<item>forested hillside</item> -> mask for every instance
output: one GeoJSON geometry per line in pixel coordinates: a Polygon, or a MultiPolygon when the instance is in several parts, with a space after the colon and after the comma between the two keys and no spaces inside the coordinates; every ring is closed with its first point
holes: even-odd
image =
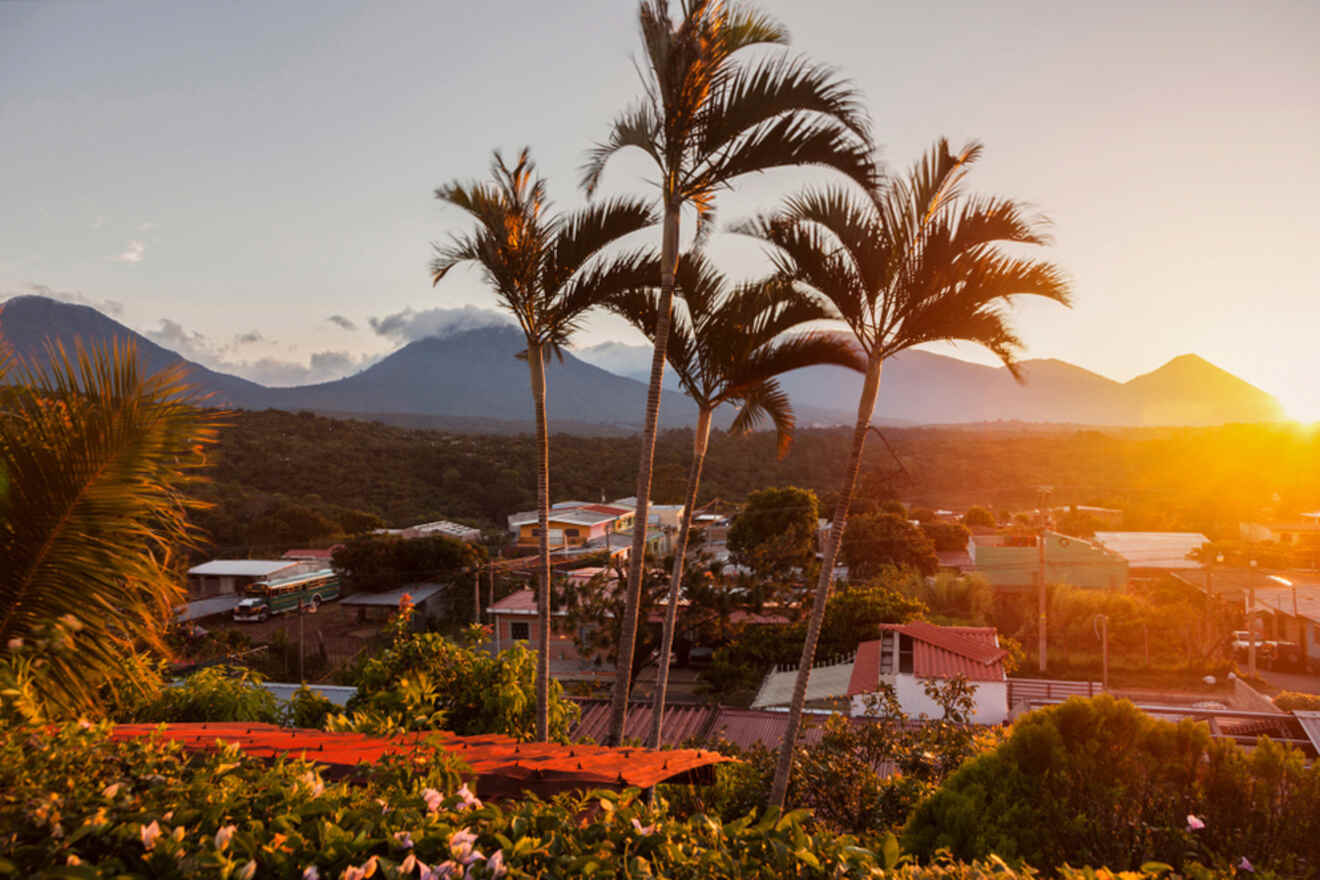
{"type": "MultiPolygon", "coordinates": [[[[1126,528],[1191,529],[1218,536],[1235,529],[1237,520],[1273,506],[1283,513],[1320,506],[1320,438],[1295,426],[1226,426],[1209,428],[1077,430],[1007,425],[981,428],[889,428],[869,438],[862,485],[866,494],[934,506],[984,505],[1010,509],[1035,505],[1037,486],[1054,486],[1053,504],[1084,503],[1122,507],[1127,513],[1126,528]]],[[[462,435],[267,410],[232,414],[224,430],[205,495],[218,504],[203,517],[219,552],[252,552],[305,542],[375,524],[401,525],[441,516],[498,528],[509,512],[534,507],[534,453],[530,437],[462,435]]],[[[773,435],[713,436],[701,496],[736,502],[755,488],[796,484],[830,496],[851,436],[847,429],[800,430],[788,457],[776,461],[773,435]]],[[[633,494],[637,441],[632,438],[555,435],[551,446],[553,498],[613,498],[633,494]]],[[[660,434],[656,456],[655,502],[678,501],[686,475],[692,433],[679,429],[660,434]]]]}

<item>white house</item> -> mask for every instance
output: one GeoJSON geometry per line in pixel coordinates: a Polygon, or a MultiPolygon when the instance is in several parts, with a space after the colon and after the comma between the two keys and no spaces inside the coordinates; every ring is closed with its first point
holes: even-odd
{"type": "Polygon", "coordinates": [[[855,718],[873,714],[871,695],[877,692],[881,683],[892,685],[902,710],[911,718],[938,718],[943,716],[943,709],[924,692],[929,679],[949,679],[961,674],[974,686],[973,722],[981,724],[1001,724],[1008,716],[1007,680],[1002,660],[1008,655],[999,645],[996,629],[989,627],[963,627],[941,626],[919,621],[905,624],[884,624],[881,638],[859,644],[853,665],[847,693],[851,700],[851,713],[855,718]]]}
{"type": "Polygon", "coordinates": [[[203,598],[212,596],[241,594],[246,586],[255,581],[277,576],[285,576],[302,572],[318,566],[305,560],[282,559],[270,560],[243,559],[239,560],[215,560],[192,567],[187,572],[190,595],[195,598],[203,598]]]}

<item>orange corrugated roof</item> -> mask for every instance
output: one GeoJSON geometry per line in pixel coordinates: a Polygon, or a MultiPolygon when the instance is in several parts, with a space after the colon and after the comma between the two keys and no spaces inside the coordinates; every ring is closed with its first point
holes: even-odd
{"type": "Polygon", "coordinates": [[[187,750],[202,751],[216,748],[222,743],[234,743],[250,755],[262,758],[301,757],[329,767],[342,774],[362,763],[374,763],[385,757],[417,755],[429,748],[439,748],[461,759],[470,766],[478,795],[489,797],[512,796],[526,791],[546,795],[561,791],[600,787],[650,787],[664,781],[701,781],[715,764],[731,760],[713,751],[688,749],[659,751],[582,745],[522,743],[503,735],[460,736],[446,731],[417,732],[384,737],[353,733],[336,733],[255,723],[204,723],[174,724],[126,724],[116,726],[110,737],[119,740],[157,735],[176,742],[187,750]]]}

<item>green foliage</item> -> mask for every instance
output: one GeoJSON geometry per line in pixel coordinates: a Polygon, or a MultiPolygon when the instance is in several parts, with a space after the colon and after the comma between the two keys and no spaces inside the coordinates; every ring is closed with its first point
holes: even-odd
{"type": "Polygon", "coordinates": [[[283,720],[279,703],[272,693],[261,686],[262,676],[242,667],[213,666],[194,673],[175,685],[161,688],[155,699],[135,708],[125,720],[140,722],[175,722],[240,721],[277,723],[283,720]]]}
{"type": "MultiPolygon", "coordinates": [[[[811,822],[817,827],[858,835],[864,844],[879,851],[887,838],[900,829],[918,802],[932,792],[962,761],[993,744],[997,734],[970,725],[971,696],[967,681],[959,679],[932,687],[929,695],[944,708],[944,718],[917,725],[909,724],[892,691],[881,691],[872,702],[873,719],[851,720],[837,713],[828,717],[818,741],[796,745],[788,802],[811,810],[811,822]]],[[[727,818],[742,814],[766,801],[777,755],[759,744],[745,751],[725,742],[718,748],[739,758],[741,763],[720,766],[716,785],[708,790],[673,791],[671,795],[684,810],[703,811],[727,818]]]]}
{"type": "Polygon", "coordinates": [[[1273,701],[1276,707],[1285,711],[1303,710],[1308,711],[1320,711],[1320,694],[1287,691],[1283,691],[1273,697],[1273,701]]]}
{"type": "Polygon", "coordinates": [[[963,519],[964,525],[968,527],[988,527],[992,528],[997,525],[996,516],[988,509],[981,506],[972,506],[965,513],[963,519]]]}
{"type": "Polygon", "coordinates": [[[348,591],[383,592],[419,581],[440,580],[450,578],[485,559],[485,549],[445,535],[435,535],[412,539],[389,535],[362,535],[351,539],[334,551],[333,565],[340,573],[348,591]]]}
{"type": "Polygon", "coordinates": [[[1093,863],[1131,869],[1154,859],[1179,866],[1196,853],[1209,863],[1229,865],[1246,855],[1254,865],[1301,876],[1318,870],[1313,843],[1320,830],[1320,764],[1307,769],[1300,754],[1262,739],[1250,755],[1227,742],[1212,741],[1205,726],[1187,720],[1176,724],[1152,718],[1129,704],[1106,695],[1090,700],[1075,698],[1060,706],[1039,710],[1018,720],[1001,746],[966,763],[915,811],[904,832],[904,847],[926,860],[945,847],[961,860],[996,854],[1033,864],[1093,863]],[[1187,816],[1196,816],[1206,827],[1191,831],[1187,816]]]}
{"type": "Polygon", "coordinates": [[[925,507],[913,507],[908,514],[908,518],[916,521],[921,524],[934,523],[937,518],[933,509],[925,507]]]}
{"type": "Polygon", "coordinates": [[[178,368],[144,377],[133,347],[80,347],[71,354],[56,346],[42,367],[24,366],[0,350],[0,472],[6,475],[0,504],[0,642],[12,654],[26,643],[47,642],[26,678],[49,716],[68,716],[97,711],[107,691],[140,691],[136,655],[143,648],[164,654],[170,610],[184,598],[177,555],[197,538],[187,516],[200,505],[186,493],[197,484],[206,449],[215,439],[216,424],[196,410],[197,401],[178,368]]]}
{"type": "Polygon", "coordinates": [[[818,522],[818,502],[814,492],[792,486],[757,490],[748,495],[745,505],[732,522],[727,541],[731,557],[740,564],[747,565],[763,577],[783,577],[795,570],[807,570],[814,560],[818,522]]]}
{"type": "Polygon", "coordinates": [[[920,523],[921,531],[930,539],[937,552],[966,551],[970,538],[970,533],[963,523],[932,521],[920,523]]]}
{"type": "Polygon", "coordinates": [[[908,521],[892,514],[876,513],[854,517],[848,521],[841,549],[842,560],[848,566],[850,579],[870,579],[887,566],[911,567],[925,575],[932,575],[937,571],[939,563],[934,546],[925,532],[908,521]]]}
{"type": "MultiPolygon", "coordinates": [[[[558,587],[554,590],[556,607],[565,611],[562,626],[572,633],[575,648],[582,657],[592,658],[598,657],[610,665],[616,665],[625,612],[626,590],[619,587],[627,581],[627,571],[617,563],[613,570],[608,568],[584,584],[558,587]]],[[[662,570],[649,566],[643,570],[638,601],[639,619],[630,674],[633,678],[652,661],[652,656],[660,641],[659,628],[648,624],[654,614],[661,613],[669,588],[668,578],[662,570]]]]}
{"type": "Polygon", "coordinates": [[[749,815],[729,822],[703,815],[680,816],[647,805],[637,790],[563,795],[547,803],[534,799],[484,804],[459,787],[462,765],[441,751],[423,761],[386,763],[358,772],[351,782],[324,780],[311,762],[251,760],[233,748],[196,756],[154,738],[112,743],[103,728],[69,725],[50,728],[6,727],[0,734],[0,873],[8,876],[169,878],[340,877],[352,868],[382,878],[417,877],[419,862],[443,876],[464,874],[462,860],[470,855],[467,877],[574,877],[651,876],[661,878],[836,878],[873,876],[878,857],[851,838],[809,828],[801,811],[780,818],[749,815]]]}
{"type": "MultiPolygon", "coordinates": [[[[881,623],[901,623],[924,616],[926,609],[922,603],[891,589],[888,581],[878,580],[873,582],[848,584],[833,593],[828,601],[816,656],[827,657],[852,653],[860,642],[878,638],[881,623]]],[[[729,643],[716,650],[710,667],[701,673],[708,690],[725,695],[756,688],[771,666],[797,663],[806,630],[806,620],[784,625],[746,627],[729,643]]]]}
{"type": "Polygon", "coordinates": [[[944,625],[960,625],[983,626],[995,624],[995,594],[985,578],[977,574],[959,575],[949,572],[941,572],[930,578],[911,572],[894,571],[885,578],[885,582],[927,607],[931,621],[944,625]]]}
{"type": "MultiPolygon", "coordinates": [[[[518,644],[495,655],[455,643],[434,632],[415,633],[410,630],[407,615],[401,614],[392,625],[392,642],[382,653],[366,660],[355,683],[359,691],[348,704],[349,717],[334,720],[339,729],[384,730],[417,730],[443,727],[460,734],[499,733],[527,740],[534,736],[536,702],[534,680],[535,653],[518,644]]],[[[551,740],[564,741],[580,715],[577,705],[564,697],[560,683],[551,680],[548,698],[551,740]]]]}

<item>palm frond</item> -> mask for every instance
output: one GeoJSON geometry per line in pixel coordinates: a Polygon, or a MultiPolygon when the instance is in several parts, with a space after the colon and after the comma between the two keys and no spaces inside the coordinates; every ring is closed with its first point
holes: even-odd
{"type": "Polygon", "coordinates": [[[24,364],[0,354],[13,382],[0,392],[0,469],[7,478],[0,528],[0,643],[41,644],[42,681],[49,702],[70,712],[95,711],[98,688],[135,687],[135,679],[124,674],[140,645],[168,654],[163,636],[184,593],[176,561],[197,536],[187,516],[202,505],[183,494],[204,462],[204,449],[216,440],[217,421],[201,413],[179,367],[147,377],[140,372],[134,347],[116,344],[111,348],[77,346],[72,353],[55,344],[44,364],[24,364]]]}
{"type": "Polygon", "coordinates": [[[661,152],[663,137],[663,128],[651,104],[640,102],[627,110],[615,120],[605,141],[597,144],[590,150],[580,170],[580,184],[589,198],[595,194],[607,163],[615,154],[625,149],[634,148],[642,150],[660,167],[664,168],[664,158],[661,152]]]}
{"type": "Polygon", "coordinates": [[[541,283],[546,290],[556,290],[583,267],[589,260],[622,238],[656,223],[659,219],[651,204],[640,198],[619,197],[595,204],[561,218],[545,254],[541,283]]]}
{"type": "Polygon", "coordinates": [[[795,425],[795,417],[788,396],[774,379],[769,379],[747,390],[740,398],[741,405],[737,414],[731,423],[729,431],[734,434],[743,434],[754,430],[768,418],[775,427],[777,436],[777,457],[782,459],[790,449],[795,425]]]}

